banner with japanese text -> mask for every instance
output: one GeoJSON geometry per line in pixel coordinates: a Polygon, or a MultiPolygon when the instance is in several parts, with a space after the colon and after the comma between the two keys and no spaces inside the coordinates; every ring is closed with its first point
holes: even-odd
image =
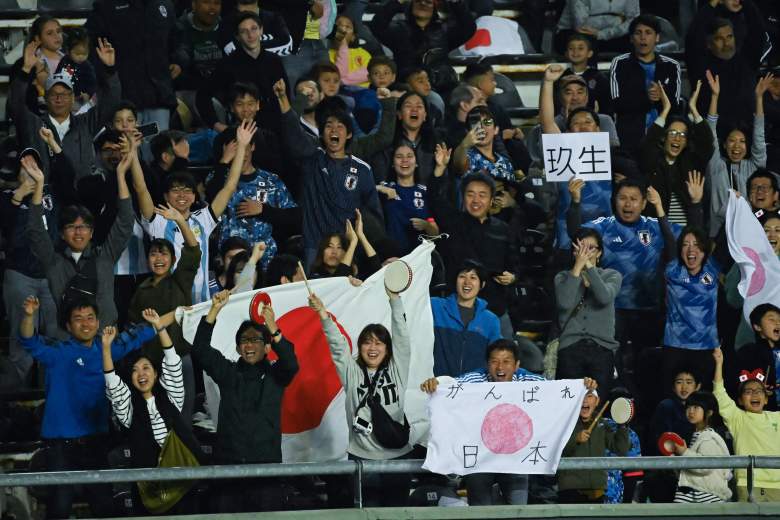
{"type": "Polygon", "coordinates": [[[441,382],[429,401],[430,427],[427,456],[423,468],[435,473],[464,475],[478,473],[555,474],[562,452],[575,426],[586,391],[583,380],[567,380],[489,383],[461,383],[453,379],[441,382]]]}
{"type": "Polygon", "coordinates": [[[609,137],[608,132],[581,132],[575,133],[542,134],[544,168],[547,182],[568,182],[573,176],[586,181],[611,180],[612,173],[609,137]]]}

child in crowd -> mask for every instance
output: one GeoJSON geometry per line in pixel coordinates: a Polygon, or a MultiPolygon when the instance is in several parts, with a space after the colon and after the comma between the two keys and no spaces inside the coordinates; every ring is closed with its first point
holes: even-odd
{"type": "Polygon", "coordinates": [[[373,56],[367,66],[369,77],[370,88],[375,90],[379,88],[387,88],[391,90],[399,90],[399,85],[396,81],[397,75],[397,65],[391,58],[384,56],[373,56]]]}
{"type": "Polygon", "coordinates": [[[444,103],[440,96],[432,90],[430,80],[427,71],[421,66],[409,68],[403,72],[402,79],[409,86],[408,90],[420,95],[428,106],[429,117],[433,126],[438,126],[443,122],[444,112],[444,103]]]}
{"type": "Polygon", "coordinates": [[[600,113],[611,114],[611,97],[608,77],[589,64],[594,55],[592,40],[583,34],[575,33],[568,38],[566,50],[564,55],[570,64],[569,68],[564,72],[564,76],[572,74],[578,75],[586,82],[588,91],[588,107],[595,109],[600,113]]]}
{"type": "Polygon", "coordinates": [[[89,59],[90,38],[86,30],[79,27],[67,30],[66,41],[67,55],[60,61],[57,72],[66,71],[72,79],[75,101],[73,109],[75,113],[88,111],[93,105],[92,99],[96,91],[96,73],[89,59]]]}
{"type": "MultiPolygon", "coordinates": [[[[689,396],[686,402],[686,416],[689,423],[693,425],[695,430],[692,436],[690,444],[674,445],[675,456],[729,456],[729,451],[724,440],[711,426],[719,421],[718,408],[717,402],[712,394],[708,392],[695,392],[689,396]]],[[[731,471],[727,469],[689,469],[681,471],[674,502],[681,503],[707,503],[728,501],[732,494],[727,482],[731,479],[731,471]]]]}
{"type": "Polygon", "coordinates": [[[359,44],[352,19],[345,15],[339,15],[335,22],[335,29],[331,38],[329,54],[330,61],[336,65],[340,72],[341,82],[346,85],[354,85],[368,88],[368,65],[371,60],[371,54],[357,44],[359,44]]]}
{"type": "Polygon", "coordinates": [[[342,86],[341,73],[335,64],[327,62],[315,65],[312,69],[310,76],[318,84],[324,100],[337,96],[345,102],[349,113],[355,123],[354,128],[357,137],[371,132],[378,123],[381,113],[381,106],[374,90],[357,87],[342,86]]]}
{"type": "Polygon", "coordinates": [[[731,379],[737,382],[739,374],[743,371],[751,372],[757,369],[766,371],[767,381],[774,390],[768,397],[767,410],[777,411],[780,400],[780,387],[777,376],[780,365],[780,308],[770,303],[757,305],[750,315],[750,322],[756,336],[755,343],[745,345],[737,351],[734,367],[736,372],[731,379]]]}
{"type": "MultiPolygon", "coordinates": [[[[599,410],[599,396],[595,389],[589,391],[583,401],[578,419],[571,436],[562,452],[562,457],[603,457],[607,449],[621,456],[626,456],[631,447],[628,430],[625,425],[620,425],[615,429],[607,428],[603,419],[594,425],[593,421],[599,410]]],[[[559,471],[559,503],[603,503],[607,484],[607,470],[588,470],[586,471],[559,471]]]]}
{"type": "MultiPolygon", "coordinates": [[[[717,348],[713,352],[715,367],[713,385],[721,416],[734,439],[734,450],[736,455],[769,456],[780,456],[780,412],[771,412],[765,411],[768,393],[763,370],[759,369],[752,374],[740,378],[740,385],[738,391],[738,406],[728,395],[724,387],[723,374],[723,355],[721,349],[717,348]]],[[[752,501],[757,502],[780,502],[780,470],[770,469],[754,469],[753,474],[753,486],[752,501]]],[[[749,501],[746,469],[737,469],[737,495],[740,502],[749,501]]]]}

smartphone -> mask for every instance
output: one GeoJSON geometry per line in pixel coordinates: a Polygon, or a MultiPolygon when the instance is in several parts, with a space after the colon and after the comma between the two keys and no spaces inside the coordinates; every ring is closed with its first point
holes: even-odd
{"type": "Polygon", "coordinates": [[[481,114],[477,113],[472,113],[467,116],[467,125],[469,129],[472,129],[476,127],[481,125],[481,114]]]}
{"type": "Polygon", "coordinates": [[[154,122],[139,126],[137,129],[142,135],[144,138],[153,136],[159,134],[159,128],[158,123],[154,122]]]}

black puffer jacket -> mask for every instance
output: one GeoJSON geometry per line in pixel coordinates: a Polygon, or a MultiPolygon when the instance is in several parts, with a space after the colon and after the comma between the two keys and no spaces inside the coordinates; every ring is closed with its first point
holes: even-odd
{"type": "Polygon", "coordinates": [[[376,37],[392,51],[399,70],[402,71],[412,66],[424,65],[428,71],[431,83],[434,89],[440,92],[447,92],[457,84],[457,75],[447,61],[448,52],[466,42],[476,32],[476,25],[465,1],[448,1],[449,17],[443,22],[435,10],[431,22],[423,29],[416,24],[411,13],[411,2],[406,7],[397,0],[389,0],[378,11],[372,21],[371,28],[376,37]],[[393,20],[394,16],[405,10],[405,20],[393,20]]]}
{"type": "Polygon", "coordinates": [[[131,100],[139,109],[156,108],[176,108],[176,99],[169,69],[169,58],[174,49],[173,41],[174,27],[176,20],[174,8],[170,0],[96,0],[86,23],[92,42],[96,44],[98,38],[107,38],[116,50],[116,65],[123,88],[123,98],[131,100]]]}

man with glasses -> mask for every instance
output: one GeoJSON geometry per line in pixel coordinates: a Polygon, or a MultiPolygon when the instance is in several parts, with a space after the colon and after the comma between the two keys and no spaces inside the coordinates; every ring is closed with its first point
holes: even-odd
{"type": "MultiPolygon", "coordinates": [[[[51,293],[59,313],[73,300],[86,298],[97,305],[99,321],[105,326],[117,323],[118,312],[114,302],[114,266],[127,244],[132,232],[134,216],[124,169],[117,168],[115,173],[118,198],[116,217],[103,243],[99,245],[93,244],[94,216],[88,209],[82,206],[68,206],[60,210],[59,219],[60,235],[66,247],[56,249],[47,229],[43,216],[43,192],[45,183],[43,171],[32,162],[25,164],[26,172],[36,181],[31,201],[27,231],[31,250],[43,266],[51,293]]],[[[66,337],[64,323],[60,315],[61,337],[66,337]]]]}
{"type": "Polygon", "coordinates": [[[761,210],[765,212],[776,210],[780,207],[780,195],[779,184],[777,174],[769,170],[761,168],[755,171],[748,179],[747,185],[748,189],[748,199],[754,212],[761,210]]]}
{"type": "MultiPolygon", "coordinates": [[[[285,388],[291,383],[299,368],[293,345],[284,337],[275,320],[275,314],[271,304],[261,306],[260,313],[264,319],[263,325],[250,320],[242,322],[235,335],[236,349],[239,356],[237,361],[228,360],[210,344],[218,315],[229,299],[229,291],[222,291],[213,296],[210,309],[199,325],[192,346],[192,356],[220,388],[220,400],[217,433],[217,442],[214,453],[217,464],[282,463],[281,438],[281,402],[285,388]],[[266,356],[272,349],[278,359],[272,363],[266,356]]],[[[217,492],[219,512],[262,511],[277,509],[282,505],[278,479],[238,479],[221,481],[217,492]]]]}
{"type": "Polygon", "coordinates": [[[72,164],[75,172],[76,180],[91,174],[95,161],[95,153],[92,146],[92,139],[101,127],[113,114],[114,106],[119,102],[121,89],[118,76],[114,72],[115,52],[108,40],[100,39],[95,52],[103,66],[98,71],[99,77],[97,94],[99,101],[98,106],[86,112],[75,115],[71,114],[74,104],[73,85],[71,76],[66,72],[55,74],[47,80],[45,97],[47,110],[47,114],[42,118],[30,111],[25,103],[25,94],[34,68],[39,59],[36,53],[40,44],[33,41],[25,47],[23,60],[22,73],[16,76],[11,84],[8,106],[17,129],[21,147],[36,147],[43,163],[41,168],[48,180],[50,156],[48,147],[39,133],[41,127],[52,131],[65,156],[72,164]]]}

